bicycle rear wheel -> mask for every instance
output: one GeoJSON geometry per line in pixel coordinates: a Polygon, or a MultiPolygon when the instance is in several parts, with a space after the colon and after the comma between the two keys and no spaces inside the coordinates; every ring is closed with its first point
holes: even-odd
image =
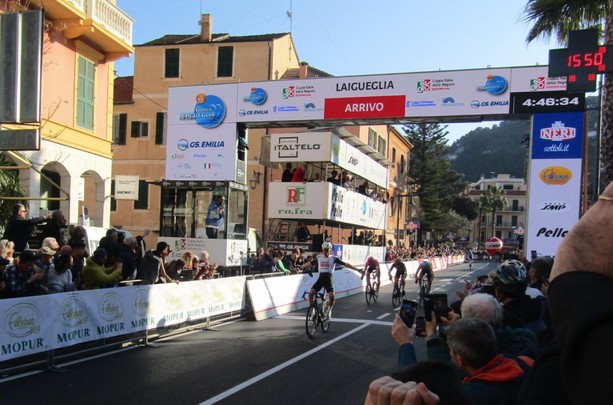
{"type": "Polygon", "coordinates": [[[317,306],[313,305],[308,308],[306,319],[306,333],[309,338],[313,339],[317,327],[318,319],[318,311],[317,306]]]}
{"type": "Polygon", "coordinates": [[[395,308],[400,305],[402,297],[401,296],[401,292],[399,287],[397,283],[394,284],[394,285],[392,297],[392,303],[394,308],[395,308]]]}

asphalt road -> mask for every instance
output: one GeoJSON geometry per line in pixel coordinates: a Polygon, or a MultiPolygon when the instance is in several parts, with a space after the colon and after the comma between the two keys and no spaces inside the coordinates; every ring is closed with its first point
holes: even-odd
{"type": "MultiPolygon", "coordinates": [[[[37,372],[0,380],[0,404],[279,404],[306,404],[321,403],[362,404],[370,381],[397,370],[397,347],[390,334],[390,325],[396,310],[391,305],[391,284],[381,288],[378,302],[367,306],[363,293],[337,300],[330,329],[326,335],[319,330],[313,340],[306,337],[304,317],[307,309],[259,322],[239,321],[217,326],[214,330],[196,330],[156,342],[156,347],[134,347],[61,365],[66,372],[37,372]]],[[[463,288],[463,280],[472,280],[494,268],[495,263],[477,262],[469,274],[466,264],[457,265],[447,270],[436,272],[432,292],[448,294],[449,303],[455,300],[455,291],[463,288]]],[[[407,298],[416,299],[416,285],[407,279],[407,298]]],[[[425,357],[423,341],[416,341],[418,356],[425,357]]]]}

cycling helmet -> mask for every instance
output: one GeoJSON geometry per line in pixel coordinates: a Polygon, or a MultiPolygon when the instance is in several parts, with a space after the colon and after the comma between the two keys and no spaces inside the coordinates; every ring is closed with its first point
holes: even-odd
{"type": "Polygon", "coordinates": [[[332,243],[328,242],[324,242],[322,245],[322,250],[325,249],[332,249],[333,247],[332,243]]]}
{"type": "Polygon", "coordinates": [[[494,288],[500,292],[503,295],[509,298],[517,298],[524,294],[527,286],[527,273],[524,265],[518,260],[511,259],[503,262],[497,269],[490,274],[494,288]]]}

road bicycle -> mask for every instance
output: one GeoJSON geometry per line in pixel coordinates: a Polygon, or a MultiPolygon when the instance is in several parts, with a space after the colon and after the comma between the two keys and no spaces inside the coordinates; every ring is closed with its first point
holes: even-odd
{"type": "MultiPolygon", "coordinates": [[[[306,330],[307,336],[312,340],[319,325],[323,332],[327,334],[331,319],[331,310],[327,293],[320,291],[315,294],[313,304],[309,306],[306,316],[306,330]]],[[[308,291],[304,291],[302,298],[308,298],[308,291]]]]}
{"type": "Polygon", "coordinates": [[[418,294],[418,306],[422,306],[424,302],[424,299],[429,289],[429,280],[427,277],[423,276],[421,280],[420,286],[418,294]]]}
{"type": "Polygon", "coordinates": [[[400,304],[405,294],[405,281],[403,278],[399,278],[394,284],[393,288],[392,299],[392,303],[394,308],[398,307],[400,304]]]}
{"type": "Polygon", "coordinates": [[[377,302],[379,289],[379,285],[377,281],[377,270],[375,269],[370,272],[367,276],[370,280],[367,279],[367,285],[365,291],[365,296],[367,304],[370,305],[371,302],[377,302]]]}

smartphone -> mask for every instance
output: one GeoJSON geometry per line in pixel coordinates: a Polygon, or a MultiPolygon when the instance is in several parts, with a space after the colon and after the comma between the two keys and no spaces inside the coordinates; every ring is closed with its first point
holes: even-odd
{"type": "Polygon", "coordinates": [[[423,316],[417,316],[415,320],[415,335],[419,337],[420,336],[422,336],[425,332],[425,317],[423,316]]]}
{"type": "Polygon", "coordinates": [[[424,298],[424,306],[425,320],[432,321],[431,313],[434,311],[437,323],[441,323],[441,316],[447,316],[449,309],[447,301],[447,294],[427,294],[424,298]]]}
{"type": "Polygon", "coordinates": [[[414,321],[418,304],[417,302],[412,300],[404,299],[402,302],[399,312],[399,315],[407,327],[412,328],[414,321]]]}

